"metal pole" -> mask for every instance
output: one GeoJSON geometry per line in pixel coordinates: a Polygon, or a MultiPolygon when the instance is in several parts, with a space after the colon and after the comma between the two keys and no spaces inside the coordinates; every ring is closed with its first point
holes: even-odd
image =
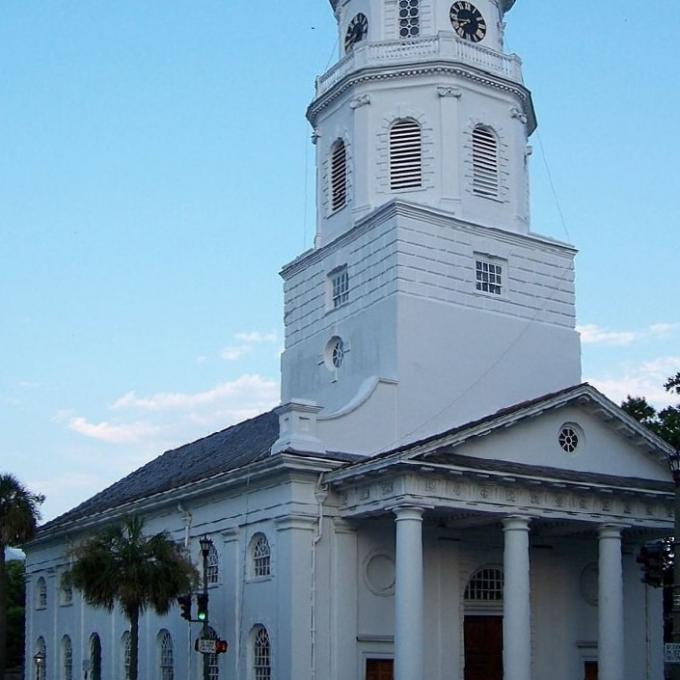
{"type": "MultiPolygon", "coordinates": [[[[206,617],[203,622],[202,631],[202,638],[207,640],[209,627],[208,616],[208,612],[207,597],[208,593],[207,576],[207,569],[208,553],[207,549],[202,551],[203,559],[203,593],[206,606],[206,617]]],[[[203,680],[209,680],[209,654],[203,654],[203,680]]]]}
{"type": "MultiPolygon", "coordinates": [[[[680,643],[680,471],[673,470],[674,487],[674,531],[673,548],[674,556],[672,602],[672,620],[673,630],[672,639],[674,643],[680,643]]],[[[674,662],[671,666],[671,674],[672,680],[680,680],[680,664],[674,662]]]]}

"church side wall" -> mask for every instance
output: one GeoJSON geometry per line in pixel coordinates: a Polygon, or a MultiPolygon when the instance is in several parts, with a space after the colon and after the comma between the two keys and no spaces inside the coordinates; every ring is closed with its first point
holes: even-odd
{"type": "MultiPolygon", "coordinates": [[[[273,676],[280,680],[308,680],[311,672],[312,569],[311,548],[316,529],[318,506],[314,496],[317,474],[309,474],[290,479],[281,479],[193,500],[183,500],[180,511],[176,503],[146,516],[146,531],[151,534],[166,529],[174,540],[183,542],[188,521],[192,559],[200,567],[199,537],[211,536],[218,554],[219,574],[217,583],[209,587],[211,626],[219,637],[229,642],[229,653],[218,657],[219,677],[248,678],[253,660],[254,630],[263,625],[270,636],[273,676]],[[271,550],[271,576],[253,576],[251,542],[255,534],[265,534],[271,550]]],[[[102,644],[102,680],[120,680],[124,675],[123,667],[124,651],[122,637],[129,624],[117,609],[112,613],[86,605],[77,590],[70,605],[59,604],[59,577],[68,568],[70,546],[82,536],[72,536],[66,539],[27,548],[27,658],[31,660],[36,651],[36,640],[43,636],[47,649],[47,679],[60,678],[63,661],[60,642],[65,634],[72,640],[74,678],[83,677],[83,667],[90,661],[89,639],[96,631],[102,644]],[[47,608],[36,610],[36,582],[45,577],[47,584],[47,608]]],[[[160,617],[150,611],[143,615],[140,622],[140,678],[160,678],[158,633],[166,629],[172,636],[175,678],[200,677],[200,660],[192,645],[200,631],[200,624],[186,624],[175,605],[167,616],[160,617]]]]}

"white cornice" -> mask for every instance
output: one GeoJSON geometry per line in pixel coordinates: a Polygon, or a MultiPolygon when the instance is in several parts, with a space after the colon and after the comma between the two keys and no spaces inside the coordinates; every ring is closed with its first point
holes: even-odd
{"type": "Polygon", "coordinates": [[[329,243],[319,248],[308,250],[283,267],[280,272],[281,276],[286,279],[309,266],[322,260],[332,253],[361,237],[367,232],[382,225],[391,218],[402,216],[420,220],[429,223],[448,227],[453,226],[469,233],[483,234],[512,245],[525,246],[529,244],[540,249],[562,255],[574,256],[578,252],[574,246],[543,236],[532,233],[522,234],[477,224],[459,219],[444,211],[398,199],[393,199],[370,212],[359,220],[354,226],[329,243]]]}
{"type": "Polygon", "coordinates": [[[399,78],[434,75],[452,75],[468,79],[492,88],[498,89],[515,95],[521,103],[528,120],[530,135],[537,126],[535,112],[530,91],[522,84],[490,73],[461,62],[434,60],[426,63],[416,62],[390,67],[368,67],[353,71],[340,80],[326,92],[315,99],[308,108],[307,117],[312,127],[316,127],[316,118],[319,112],[328,106],[349,89],[366,82],[390,80],[399,78]]]}

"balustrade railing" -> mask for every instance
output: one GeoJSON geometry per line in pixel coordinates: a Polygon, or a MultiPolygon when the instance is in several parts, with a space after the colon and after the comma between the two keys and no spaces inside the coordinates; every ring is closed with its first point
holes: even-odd
{"type": "Polygon", "coordinates": [[[480,45],[474,44],[447,33],[442,33],[436,36],[411,39],[368,43],[364,45],[357,45],[351,53],[346,56],[324,74],[318,77],[316,83],[317,96],[322,95],[351,72],[365,67],[425,61],[434,58],[471,64],[479,68],[518,82],[522,82],[521,61],[516,55],[508,55],[480,45]]]}

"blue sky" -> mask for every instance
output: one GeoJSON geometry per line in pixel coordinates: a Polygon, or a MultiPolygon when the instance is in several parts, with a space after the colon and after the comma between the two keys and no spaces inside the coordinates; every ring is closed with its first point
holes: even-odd
{"type": "MultiPolygon", "coordinates": [[[[5,0],[0,13],[0,344],[0,469],[12,471],[35,490],[46,493],[45,518],[54,517],[169,447],[194,439],[276,404],[282,329],[280,266],[312,244],[314,217],[313,154],[304,111],[313,94],[314,77],[332,63],[337,40],[327,0],[306,0],[287,10],[286,3],[237,0],[87,0],[5,0]]],[[[680,313],[677,306],[678,180],[680,91],[677,87],[679,2],[660,0],[653,8],[622,0],[519,1],[508,17],[508,48],[523,57],[526,84],[532,89],[539,120],[532,162],[533,230],[577,244],[578,318],[583,331],[584,376],[617,400],[631,391],[663,402],[662,379],[680,369],[680,313]]]]}

